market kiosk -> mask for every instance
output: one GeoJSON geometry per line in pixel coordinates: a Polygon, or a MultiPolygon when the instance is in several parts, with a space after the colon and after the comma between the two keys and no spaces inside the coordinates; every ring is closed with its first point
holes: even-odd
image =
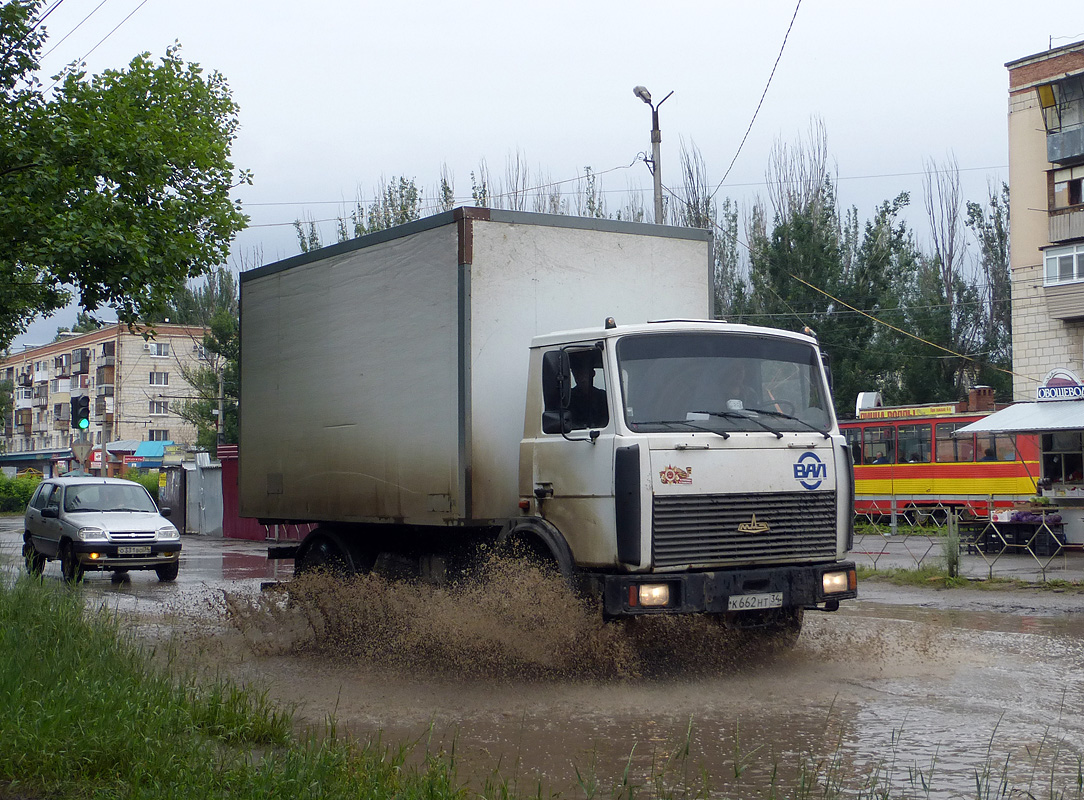
{"type": "Polygon", "coordinates": [[[1039,487],[1047,505],[1031,510],[1047,515],[1059,515],[1066,542],[1070,545],[1084,545],[1084,384],[1076,374],[1064,368],[1057,368],[1047,373],[1037,390],[1035,401],[1017,403],[959,429],[958,434],[985,433],[1002,433],[1009,434],[1034,433],[1039,436],[1041,469],[1039,487]]]}

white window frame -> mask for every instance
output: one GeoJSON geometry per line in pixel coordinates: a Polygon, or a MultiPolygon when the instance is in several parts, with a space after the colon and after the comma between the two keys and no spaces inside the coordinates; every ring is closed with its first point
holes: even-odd
{"type": "Polygon", "coordinates": [[[149,413],[153,416],[169,415],[169,405],[168,401],[151,400],[149,403],[149,413]]]}
{"type": "Polygon", "coordinates": [[[1044,286],[1053,286],[1084,282],[1084,243],[1066,246],[1046,248],[1043,252],[1043,268],[1044,286]],[[1060,269],[1060,260],[1067,257],[1075,257],[1073,273],[1071,277],[1062,277],[1060,269]]]}
{"type": "Polygon", "coordinates": [[[151,371],[149,374],[149,385],[156,386],[168,386],[168,372],[163,372],[151,371]],[[155,380],[160,377],[162,380],[155,380]]]}
{"type": "Polygon", "coordinates": [[[148,429],[148,441],[169,441],[169,433],[168,429],[148,429]]]}

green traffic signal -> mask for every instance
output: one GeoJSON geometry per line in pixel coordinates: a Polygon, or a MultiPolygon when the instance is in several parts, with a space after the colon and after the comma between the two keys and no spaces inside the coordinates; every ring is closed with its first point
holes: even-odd
{"type": "Polygon", "coordinates": [[[88,429],[90,425],[89,416],[90,411],[89,406],[90,396],[83,395],[72,397],[70,401],[72,425],[80,431],[84,431],[88,429]]]}

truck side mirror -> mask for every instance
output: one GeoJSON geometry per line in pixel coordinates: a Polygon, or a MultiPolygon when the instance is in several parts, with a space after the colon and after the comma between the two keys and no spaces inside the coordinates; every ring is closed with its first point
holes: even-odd
{"type": "Polygon", "coordinates": [[[831,358],[828,353],[821,351],[821,358],[828,384],[828,387],[830,392],[834,389],[833,384],[833,378],[831,364],[831,358]]]}
{"type": "Polygon", "coordinates": [[[571,374],[568,354],[563,350],[556,350],[545,353],[543,359],[543,398],[546,411],[554,411],[568,408],[571,396],[571,374]]]}

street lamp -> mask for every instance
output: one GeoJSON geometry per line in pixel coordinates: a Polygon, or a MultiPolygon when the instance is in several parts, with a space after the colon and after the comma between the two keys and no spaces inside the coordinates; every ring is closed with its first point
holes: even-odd
{"type": "Polygon", "coordinates": [[[661,173],[661,134],[658,118],[658,108],[672,95],[673,91],[668,94],[657,104],[652,104],[650,92],[642,84],[633,88],[634,95],[650,106],[652,110],[652,129],[651,133],[652,157],[648,163],[653,175],[654,191],[654,220],[656,224],[664,224],[661,173]]]}

